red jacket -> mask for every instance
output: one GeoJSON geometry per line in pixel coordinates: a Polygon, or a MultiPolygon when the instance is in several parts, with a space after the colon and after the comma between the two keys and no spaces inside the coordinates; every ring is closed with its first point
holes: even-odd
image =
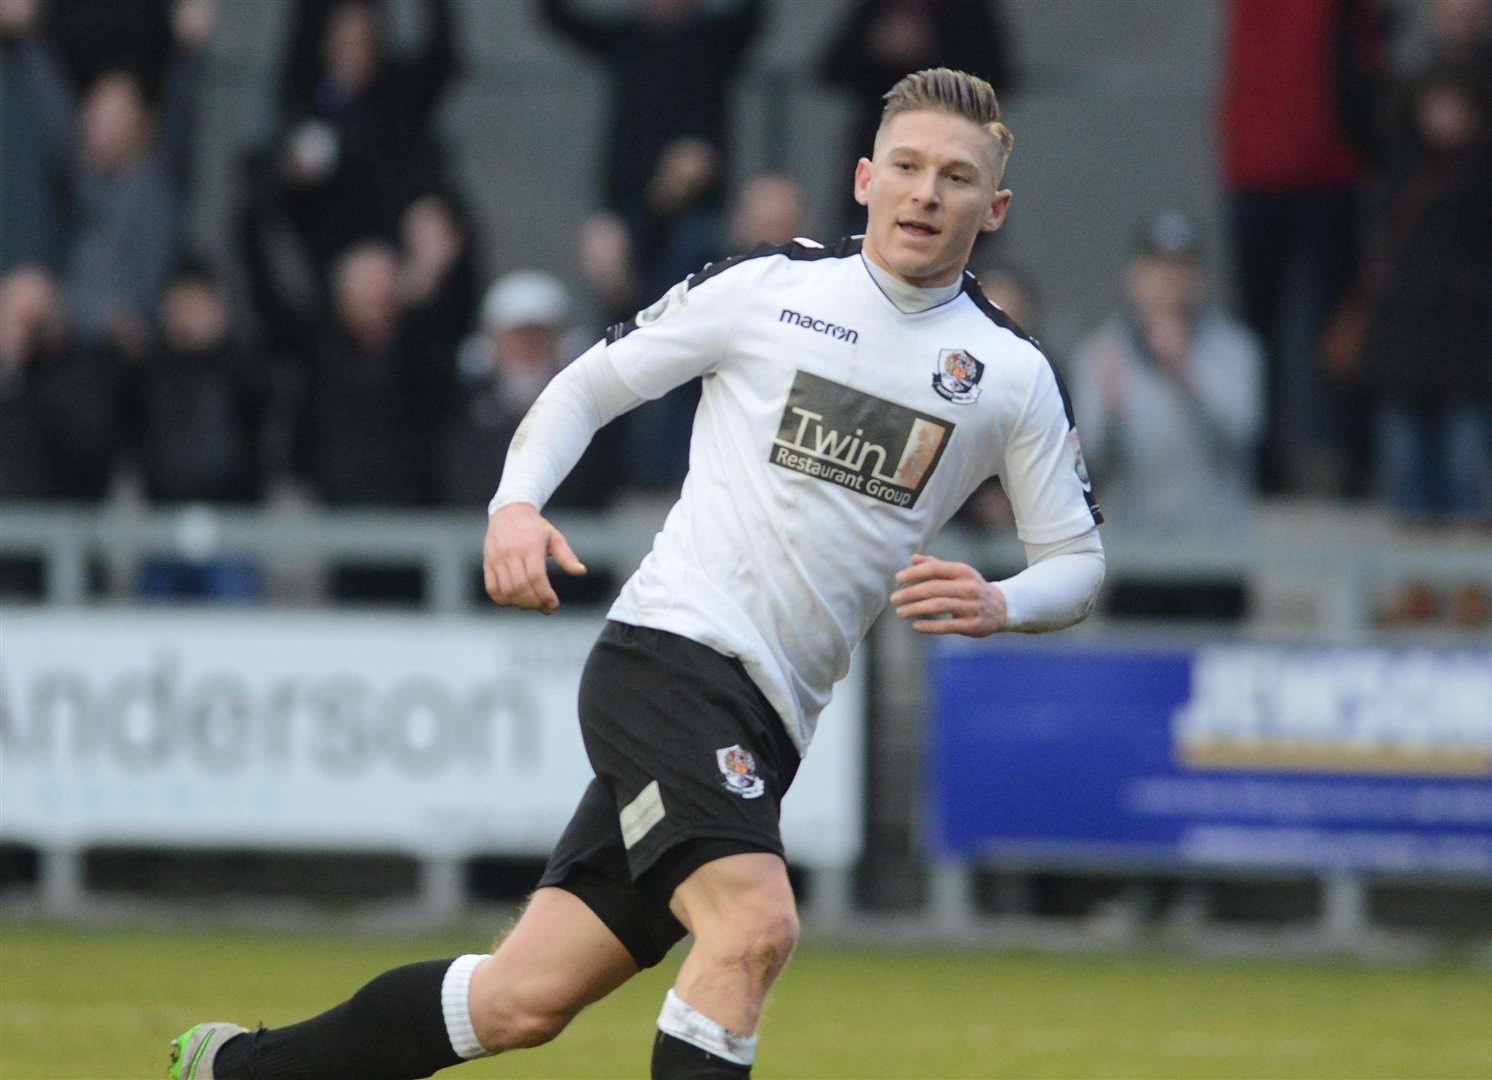
{"type": "Polygon", "coordinates": [[[1346,0],[1229,0],[1225,83],[1222,94],[1221,139],[1225,180],[1230,189],[1264,191],[1317,190],[1346,187],[1357,181],[1365,162],[1350,144],[1341,121],[1340,81],[1343,33],[1351,34],[1348,54],[1355,63],[1372,62],[1371,12],[1346,0]]]}

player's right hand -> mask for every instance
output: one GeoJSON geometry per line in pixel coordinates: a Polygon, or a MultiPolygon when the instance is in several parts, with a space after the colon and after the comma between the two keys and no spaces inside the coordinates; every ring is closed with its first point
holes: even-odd
{"type": "Polygon", "coordinates": [[[552,556],[564,572],[580,576],[587,572],[561,533],[530,504],[518,503],[503,507],[490,515],[484,543],[484,582],[487,593],[499,605],[550,613],[558,608],[559,602],[548,578],[546,558],[552,556]]]}

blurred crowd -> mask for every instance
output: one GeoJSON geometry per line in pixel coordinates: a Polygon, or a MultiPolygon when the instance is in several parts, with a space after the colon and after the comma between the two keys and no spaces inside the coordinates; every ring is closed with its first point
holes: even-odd
{"type": "MultiPolygon", "coordinates": [[[[258,504],[289,487],[329,507],[481,507],[493,492],[513,429],[550,376],[599,335],[708,261],[796,236],[859,231],[863,210],[845,205],[838,221],[810,222],[800,184],[788,173],[742,174],[732,161],[734,93],[773,10],[769,0],[645,0],[601,7],[582,0],[528,0],[557,48],[575,50],[606,75],[609,97],[604,168],[566,267],[519,267],[481,246],[494,223],[473,220],[437,120],[464,73],[459,4],[422,0],[419,41],[398,47],[380,0],[293,0],[281,41],[272,138],[238,150],[227,254],[205,259],[189,228],[206,61],[214,33],[213,0],[0,0],[0,499],[105,500],[127,476],[152,504],[258,504]],[[574,264],[590,295],[576,296],[553,272],[574,264]]],[[[1412,55],[1398,47],[1406,10],[1387,0],[1221,0],[1227,16],[1218,118],[1227,236],[1203,237],[1193,217],[1163,206],[1141,223],[1120,274],[1124,303],[1056,363],[1073,389],[1086,456],[1111,519],[1159,530],[1231,530],[1259,492],[1378,498],[1408,522],[1483,524],[1492,518],[1492,115],[1492,2],[1426,0],[1429,42],[1412,55]],[[1210,251],[1228,250],[1235,305],[1204,275],[1210,251]]],[[[869,151],[881,93],[907,71],[942,63],[985,75],[1007,101],[1020,92],[1012,29],[998,0],[850,0],[803,77],[840,90],[855,109],[836,149],[846,164],[869,151]]],[[[671,492],[683,478],[697,386],[685,386],[605,430],[555,500],[561,506],[599,510],[627,492],[671,492]]],[[[250,563],[157,558],[142,566],[136,587],[146,595],[254,599],[264,588],[250,563]]],[[[1041,334],[1041,289],[996,243],[978,253],[981,286],[1029,330],[1041,334]]],[[[988,526],[1009,520],[995,484],[966,513],[988,526]]],[[[346,569],[344,595],[373,596],[398,587],[346,569]]]]}

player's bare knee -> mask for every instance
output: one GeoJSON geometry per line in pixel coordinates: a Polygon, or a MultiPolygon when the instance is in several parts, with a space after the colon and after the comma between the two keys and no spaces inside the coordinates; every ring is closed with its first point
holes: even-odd
{"type": "Polygon", "coordinates": [[[799,926],[795,910],[790,899],[786,902],[760,901],[738,905],[728,918],[721,923],[719,931],[698,942],[720,966],[742,969],[753,982],[770,982],[786,964],[797,942],[799,926]]]}
{"type": "Polygon", "coordinates": [[[799,934],[799,924],[795,909],[790,903],[760,915],[752,928],[752,937],[748,960],[754,972],[769,979],[774,977],[786,964],[797,943],[799,934]]]}
{"type": "Polygon", "coordinates": [[[574,1013],[564,1010],[527,1007],[514,1010],[507,1016],[505,1048],[510,1049],[529,1048],[545,1044],[559,1035],[573,1018],[574,1013]]]}
{"type": "Polygon", "coordinates": [[[485,996],[480,1000],[473,998],[470,1004],[473,1026],[482,1045],[489,1051],[498,1052],[535,1047],[551,1041],[562,1032],[578,1011],[537,1001],[525,1001],[521,996],[505,992],[485,996]]]}

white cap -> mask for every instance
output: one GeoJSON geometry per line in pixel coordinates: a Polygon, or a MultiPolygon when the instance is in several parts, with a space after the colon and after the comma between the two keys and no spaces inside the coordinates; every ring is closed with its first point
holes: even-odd
{"type": "Polygon", "coordinates": [[[561,326],[568,320],[571,304],[569,293],[558,279],[542,271],[527,270],[510,273],[498,279],[487,292],[482,307],[482,320],[485,328],[500,331],[523,325],[561,326]]]}

